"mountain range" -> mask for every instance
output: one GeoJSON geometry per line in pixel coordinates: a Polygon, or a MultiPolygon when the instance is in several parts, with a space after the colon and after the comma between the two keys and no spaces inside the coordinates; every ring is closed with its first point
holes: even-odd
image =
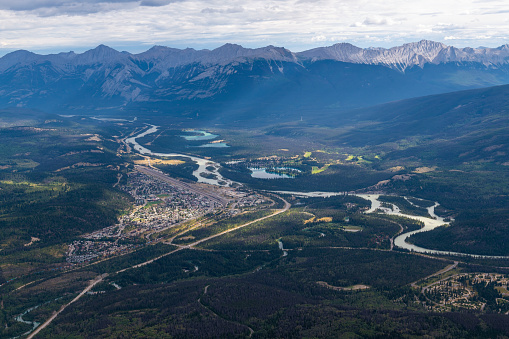
{"type": "Polygon", "coordinates": [[[22,50],[9,53],[0,59],[0,108],[16,106],[59,112],[118,112],[148,110],[153,114],[173,114],[186,117],[217,118],[221,114],[234,113],[240,117],[251,116],[253,112],[278,113],[284,118],[291,119],[307,110],[344,110],[413,97],[498,85],[509,83],[509,44],[495,48],[457,48],[437,42],[423,40],[388,49],[378,48],[362,49],[346,43],[295,53],[285,48],[270,46],[252,49],[232,44],[227,44],[213,50],[178,49],[160,46],[155,46],[143,53],[135,54],[120,52],[103,45],[80,54],[72,52],[47,55],[40,55],[22,50]]]}
{"type": "Polygon", "coordinates": [[[380,48],[374,48],[362,49],[347,43],[342,43],[327,47],[316,48],[296,54],[302,59],[307,60],[332,60],[362,64],[381,65],[404,72],[408,68],[415,66],[424,67],[425,64],[438,64],[454,62],[457,63],[479,63],[489,67],[497,67],[509,63],[509,44],[494,48],[457,48],[438,42],[422,40],[419,42],[406,44],[388,49],[380,48]]]}

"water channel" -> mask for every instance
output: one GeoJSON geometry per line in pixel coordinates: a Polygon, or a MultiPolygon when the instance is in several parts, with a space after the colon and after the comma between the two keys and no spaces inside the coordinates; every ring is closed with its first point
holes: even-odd
{"type": "MultiPolygon", "coordinates": [[[[509,259],[509,256],[496,256],[454,252],[428,249],[411,244],[406,241],[411,235],[422,232],[430,231],[436,228],[449,224],[449,222],[444,221],[444,219],[436,215],[434,211],[439,204],[435,201],[435,205],[427,208],[428,213],[431,217],[416,216],[402,213],[400,209],[396,205],[392,204],[392,209],[383,207],[378,199],[380,195],[376,194],[355,194],[355,196],[371,201],[371,207],[363,213],[381,212],[390,215],[396,215],[420,221],[425,225],[420,229],[398,235],[394,240],[394,245],[401,248],[420,253],[423,253],[439,255],[462,256],[466,256],[481,259],[509,259]]],[[[287,194],[304,197],[329,197],[347,194],[344,192],[301,192],[279,191],[274,191],[274,193],[287,194]]]]}
{"type": "Polygon", "coordinates": [[[41,323],[40,323],[36,321],[31,321],[25,320],[24,321],[23,316],[27,315],[28,313],[38,308],[43,305],[45,305],[63,298],[64,297],[59,297],[52,300],[46,302],[42,304],[37,305],[27,309],[21,314],[15,317],[15,321],[27,324],[32,326],[32,328],[28,331],[20,335],[13,337],[9,338],[12,339],[17,339],[28,335],[34,331],[41,323]]]}
{"type": "MultiPolygon", "coordinates": [[[[411,235],[422,232],[430,231],[441,226],[450,224],[433,212],[438,205],[437,201],[433,206],[427,208],[428,214],[432,217],[415,216],[402,213],[396,205],[392,204],[392,209],[383,207],[378,199],[380,195],[374,194],[355,194],[356,196],[371,201],[371,207],[364,213],[372,213],[376,211],[391,215],[395,215],[421,221],[424,225],[421,229],[400,234],[394,240],[394,245],[401,248],[416,252],[440,255],[467,256],[475,258],[490,259],[509,259],[509,256],[495,256],[464,253],[428,249],[411,244],[406,241],[411,235]]],[[[125,142],[133,145],[134,149],[142,154],[146,154],[163,157],[186,157],[197,163],[199,168],[192,173],[200,182],[220,186],[229,186],[234,182],[223,177],[219,172],[220,164],[209,160],[184,154],[174,153],[156,153],[138,144],[137,139],[156,132],[160,126],[150,125],[151,127],[145,131],[135,136],[126,139],[125,142]],[[201,177],[201,173],[211,176],[209,178],[201,177]]],[[[304,197],[330,197],[348,194],[345,192],[306,192],[284,191],[273,191],[274,193],[294,195],[304,197]]]]}
{"type": "Polygon", "coordinates": [[[37,305],[26,310],[26,311],[19,315],[15,317],[15,320],[19,322],[27,324],[32,326],[32,328],[28,331],[20,335],[15,337],[11,337],[10,339],[15,339],[19,338],[23,336],[26,336],[33,332],[40,324],[39,322],[35,321],[28,321],[23,319],[23,316],[36,309],[42,305],[37,305]]]}
{"type": "Polygon", "coordinates": [[[214,139],[219,136],[205,131],[199,130],[185,130],[185,132],[190,132],[198,134],[196,135],[181,135],[185,140],[192,141],[199,141],[210,140],[214,139]]]}
{"type": "Polygon", "coordinates": [[[130,138],[126,138],[125,142],[132,145],[135,150],[142,154],[163,157],[185,157],[190,159],[198,164],[198,169],[193,172],[193,176],[195,176],[200,183],[205,183],[220,186],[230,186],[233,182],[230,180],[223,177],[219,172],[220,164],[209,160],[184,154],[174,153],[161,153],[153,152],[140,144],[135,140],[158,131],[159,126],[149,125],[150,128],[143,132],[130,138]],[[208,177],[208,178],[201,176],[202,173],[208,177]]]}

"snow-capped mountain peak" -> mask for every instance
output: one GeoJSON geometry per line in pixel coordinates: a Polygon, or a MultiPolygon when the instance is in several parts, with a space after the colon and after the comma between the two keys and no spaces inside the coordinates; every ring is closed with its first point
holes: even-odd
{"type": "Polygon", "coordinates": [[[422,67],[427,63],[437,64],[447,62],[478,62],[486,65],[491,64],[498,64],[508,62],[505,58],[509,57],[509,49],[506,45],[496,48],[466,48],[460,49],[446,45],[442,43],[426,40],[406,44],[388,49],[382,48],[369,48],[363,49],[347,43],[341,43],[326,47],[317,48],[299,53],[296,55],[304,60],[316,61],[329,59],[338,61],[365,64],[383,65],[397,70],[404,71],[410,67],[417,66],[422,67]]]}
{"type": "MultiPolygon", "coordinates": [[[[11,52],[0,59],[0,104],[21,106],[38,105],[51,97],[54,102],[77,107],[79,101],[83,107],[100,102],[107,106],[123,107],[131,103],[151,101],[172,102],[178,100],[196,100],[224,95],[243,86],[254,93],[262,86],[273,86],[260,92],[269,93],[279,93],[283,98],[293,88],[307,88],[297,97],[304,98],[312,92],[321,97],[327,90],[335,101],[340,93],[349,91],[350,83],[345,87],[345,81],[357,81],[362,88],[376,87],[378,83],[404,83],[407,79],[404,73],[407,69],[415,67],[416,74],[425,74],[437,72],[437,68],[423,66],[445,64],[451,72],[462,71],[463,76],[444,78],[441,82],[428,87],[450,90],[506,83],[506,77],[509,73],[509,44],[495,48],[457,48],[433,41],[423,40],[387,49],[378,47],[361,48],[348,43],[341,43],[297,53],[284,48],[271,45],[259,48],[246,48],[237,44],[226,44],[212,50],[179,49],[162,46],[155,46],[144,52],[136,54],[120,52],[103,44],[83,53],[70,52],[46,55],[40,55],[27,51],[11,52]],[[356,68],[342,63],[373,65],[378,67],[356,68]],[[464,74],[476,74],[472,81],[465,78],[464,74]],[[499,70],[496,77],[490,72],[495,69],[499,70]],[[319,63],[324,59],[332,62],[319,63]],[[447,85],[448,80],[454,83],[447,85]]],[[[432,93],[432,89],[420,88],[411,94],[432,93]]]]}

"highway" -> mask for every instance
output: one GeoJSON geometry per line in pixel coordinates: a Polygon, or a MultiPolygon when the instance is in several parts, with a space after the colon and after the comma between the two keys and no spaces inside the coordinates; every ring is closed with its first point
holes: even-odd
{"type": "Polygon", "coordinates": [[[227,233],[234,231],[252,224],[266,219],[271,218],[277,215],[285,212],[288,211],[291,206],[287,201],[281,198],[285,203],[285,205],[283,209],[279,210],[274,213],[249,222],[233,228],[224,231],[213,235],[203,239],[197,241],[186,246],[184,247],[191,248],[199,244],[207,241],[227,233]]]}
{"type": "MultiPolygon", "coordinates": [[[[181,246],[169,252],[147,261],[117,271],[113,274],[118,274],[131,269],[142,267],[162,258],[185,249],[193,249],[194,246],[225,234],[275,216],[288,211],[291,206],[292,205],[282,198],[285,204],[284,208],[278,210],[271,214],[246,223],[200,240],[188,245],[181,246]]],[[[195,193],[203,195],[220,203],[225,207],[228,202],[228,200],[216,194],[206,191],[200,187],[196,187],[191,184],[183,183],[175,179],[173,179],[157,171],[141,166],[136,166],[136,170],[140,172],[176,186],[184,188],[195,192],[195,193]]],[[[98,276],[93,280],[71,301],[64,305],[33,332],[28,337],[29,339],[34,337],[45,328],[65,309],[70,305],[77,301],[105,278],[109,275],[106,273],[98,276]]],[[[173,239],[178,236],[191,230],[189,228],[171,239],[173,239]]]]}
{"type": "MultiPolygon", "coordinates": [[[[278,210],[272,214],[265,216],[241,225],[235,227],[213,235],[203,239],[199,240],[188,245],[178,246],[178,248],[155,258],[147,261],[115,272],[117,274],[134,268],[138,268],[149,264],[162,258],[185,249],[193,249],[194,246],[225,234],[231,232],[235,231],[241,228],[248,226],[252,224],[275,216],[288,211],[291,206],[287,201],[281,198],[284,201],[285,205],[283,209],[278,210]]],[[[185,233],[189,231],[189,229],[183,232],[177,236],[185,233]]],[[[167,244],[175,245],[170,242],[167,244]]],[[[175,237],[171,238],[174,239],[175,237]]]]}
{"type": "Polygon", "coordinates": [[[75,302],[88,292],[97,284],[103,280],[109,274],[105,273],[95,278],[94,280],[90,281],[86,288],[72,300],[68,303],[64,305],[48,319],[26,338],[30,339],[34,337],[41,331],[49,325],[59,314],[71,304],[75,302]]]}

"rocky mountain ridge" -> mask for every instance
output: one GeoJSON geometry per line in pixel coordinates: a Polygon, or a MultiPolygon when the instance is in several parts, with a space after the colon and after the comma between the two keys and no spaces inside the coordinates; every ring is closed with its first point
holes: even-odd
{"type": "Polygon", "coordinates": [[[258,58],[276,61],[292,62],[299,64],[306,61],[329,60],[360,64],[381,65],[404,71],[407,67],[417,66],[422,67],[427,63],[437,64],[451,62],[475,62],[487,65],[497,65],[509,63],[509,44],[494,48],[481,47],[477,48],[458,48],[434,41],[422,40],[421,41],[390,48],[360,48],[348,43],[340,43],[325,47],[316,48],[296,53],[281,47],[269,46],[252,49],[229,43],[212,50],[196,50],[192,48],[179,49],[162,46],[155,46],[144,52],[137,54],[121,52],[104,45],[99,46],[80,54],[72,52],[44,55],[40,55],[24,50],[12,52],[0,58],[0,71],[4,71],[12,67],[49,62],[58,67],[64,69],[72,65],[90,65],[96,63],[124,62],[133,61],[154,63],[160,69],[198,63],[205,65],[224,65],[235,61],[239,62],[258,58]]]}
{"type": "Polygon", "coordinates": [[[298,53],[298,55],[301,59],[320,60],[332,60],[355,63],[383,65],[397,70],[404,71],[408,68],[414,66],[423,67],[426,63],[436,64],[452,62],[469,62],[480,63],[486,66],[494,66],[509,63],[509,44],[503,45],[497,48],[458,48],[438,42],[423,40],[419,42],[410,43],[388,49],[380,48],[372,48],[364,49],[345,43],[336,44],[329,47],[321,47],[298,53]]]}
{"type": "Polygon", "coordinates": [[[103,45],[79,54],[72,52],[44,55],[21,50],[10,53],[0,58],[0,108],[13,106],[63,111],[72,110],[94,111],[106,107],[116,110],[149,103],[157,106],[156,110],[165,109],[170,104],[189,111],[201,104],[209,108],[213,104],[222,109],[243,106],[252,108],[261,106],[272,109],[304,107],[312,109],[333,108],[346,109],[424,95],[509,83],[509,45],[496,48],[466,48],[460,49],[435,42],[424,40],[389,49],[379,48],[364,49],[343,43],[296,53],[284,48],[272,46],[252,49],[233,44],[227,44],[212,50],[178,49],[156,45],[143,53],[135,54],[121,52],[103,45]]]}

